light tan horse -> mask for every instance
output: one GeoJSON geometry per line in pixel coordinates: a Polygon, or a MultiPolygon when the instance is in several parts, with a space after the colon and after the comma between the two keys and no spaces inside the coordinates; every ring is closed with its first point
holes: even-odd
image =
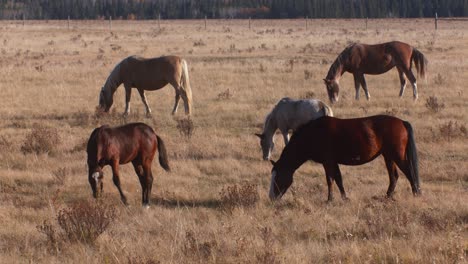
{"type": "Polygon", "coordinates": [[[186,114],[190,115],[192,112],[192,94],[189,81],[188,68],[186,61],[180,57],[174,56],[165,56],[157,58],[144,58],[136,56],[131,56],[118,63],[110,74],[101,90],[99,100],[99,107],[106,112],[108,112],[113,103],[113,96],[117,88],[123,83],[125,88],[126,95],[125,97],[126,103],[124,116],[128,116],[130,109],[131,89],[136,87],[146,108],[147,117],[151,115],[151,110],[148,104],[145,94],[145,90],[152,91],[160,89],[169,83],[175,88],[175,102],[172,113],[173,115],[177,112],[180,96],[183,100],[186,114]]]}

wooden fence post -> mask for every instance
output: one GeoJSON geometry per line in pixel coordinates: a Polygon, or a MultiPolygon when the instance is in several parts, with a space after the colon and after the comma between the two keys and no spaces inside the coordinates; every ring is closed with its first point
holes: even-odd
{"type": "Polygon", "coordinates": [[[24,28],[25,24],[25,16],[23,12],[22,17],[22,22],[24,24],[22,24],[24,28]]]}
{"type": "Polygon", "coordinates": [[[205,14],[204,25],[206,31],[207,25],[207,17],[205,14]]]}
{"type": "Polygon", "coordinates": [[[438,16],[436,11],[435,16],[435,30],[439,29],[438,28],[438,16]]]}
{"type": "Polygon", "coordinates": [[[249,24],[249,29],[251,29],[251,18],[250,16],[248,22],[249,22],[248,26],[249,24]]]}
{"type": "Polygon", "coordinates": [[[158,14],[158,27],[160,31],[161,29],[160,18],[160,14],[158,14]]]}
{"type": "Polygon", "coordinates": [[[365,26],[367,32],[368,26],[368,17],[366,17],[366,23],[365,21],[366,28],[365,26]]]}
{"type": "Polygon", "coordinates": [[[68,31],[70,28],[70,16],[68,16],[67,25],[68,31]]]}
{"type": "Polygon", "coordinates": [[[112,18],[113,17],[109,16],[109,30],[112,31],[112,18]]]}
{"type": "Polygon", "coordinates": [[[306,16],[305,21],[306,30],[308,30],[308,16],[306,16]]]}

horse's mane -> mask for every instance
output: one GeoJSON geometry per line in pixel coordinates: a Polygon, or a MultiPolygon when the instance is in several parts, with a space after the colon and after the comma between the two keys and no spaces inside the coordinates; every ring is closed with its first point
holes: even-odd
{"type": "Polygon", "coordinates": [[[116,65],[108,77],[102,89],[107,92],[110,92],[110,94],[113,94],[117,88],[121,83],[121,65],[129,58],[126,58],[116,65]]]}
{"type": "Polygon", "coordinates": [[[335,78],[339,71],[350,56],[352,48],[358,43],[352,43],[346,47],[338,56],[330,67],[326,79],[331,80],[335,79],[335,78]]]}

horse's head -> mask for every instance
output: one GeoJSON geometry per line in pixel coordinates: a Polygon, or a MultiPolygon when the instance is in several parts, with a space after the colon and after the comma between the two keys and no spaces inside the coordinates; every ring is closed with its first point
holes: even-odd
{"type": "Polygon", "coordinates": [[[91,186],[93,193],[93,197],[96,198],[100,197],[101,194],[103,189],[103,173],[100,167],[99,167],[95,169],[89,169],[89,173],[88,180],[91,186]]]}
{"type": "Polygon", "coordinates": [[[271,162],[273,166],[271,173],[271,182],[269,194],[270,199],[273,200],[280,199],[287,190],[291,185],[293,181],[293,171],[289,169],[282,168],[278,167],[276,162],[272,161],[271,162]]]}
{"type": "Polygon", "coordinates": [[[273,137],[269,138],[264,134],[255,134],[256,136],[260,138],[260,144],[262,149],[263,155],[263,160],[267,160],[270,159],[271,152],[273,151],[274,147],[273,137]]]}
{"type": "Polygon", "coordinates": [[[113,99],[111,94],[102,87],[99,97],[99,107],[102,111],[107,112],[108,112],[113,103],[113,99]]]}
{"type": "Polygon", "coordinates": [[[326,87],[330,102],[333,103],[337,102],[339,99],[339,83],[336,79],[330,80],[332,79],[323,79],[326,86],[326,87]]]}

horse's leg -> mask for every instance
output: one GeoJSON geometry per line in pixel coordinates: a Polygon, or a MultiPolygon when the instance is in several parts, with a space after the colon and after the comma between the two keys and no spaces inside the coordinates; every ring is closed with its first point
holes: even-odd
{"type": "Polygon", "coordinates": [[[398,73],[399,75],[400,83],[401,87],[399,96],[402,97],[405,90],[406,84],[407,84],[406,79],[402,70],[403,69],[399,69],[401,68],[397,66],[398,73]]]}
{"type": "Polygon", "coordinates": [[[122,190],[120,185],[119,170],[119,161],[117,160],[113,160],[112,165],[111,163],[113,175],[113,181],[119,192],[121,197],[122,202],[126,205],[127,205],[127,200],[122,190]]]}
{"type": "Polygon", "coordinates": [[[180,99],[180,93],[179,84],[177,82],[173,81],[174,82],[170,82],[170,83],[173,87],[175,91],[175,102],[172,113],[174,115],[177,111],[180,99]]]}
{"type": "Polygon", "coordinates": [[[124,116],[128,116],[130,109],[131,90],[132,87],[130,85],[126,84],[124,84],[125,90],[125,107],[124,116]]]}
{"type": "Polygon", "coordinates": [[[384,157],[385,162],[387,170],[388,170],[389,178],[389,186],[387,192],[387,197],[390,198],[393,196],[394,190],[396,186],[397,181],[399,177],[397,170],[397,168],[396,163],[392,160],[386,155],[383,155],[384,157]]]}
{"type": "Polygon", "coordinates": [[[338,164],[335,164],[336,167],[334,168],[335,172],[335,180],[338,187],[340,191],[341,196],[343,200],[348,200],[347,195],[346,197],[346,192],[345,192],[342,180],[342,177],[338,164]]]}
{"type": "Polygon", "coordinates": [[[404,68],[404,72],[406,76],[412,85],[413,89],[413,99],[416,100],[418,99],[418,96],[417,85],[416,79],[410,68],[404,68]]]}
{"type": "Polygon", "coordinates": [[[356,73],[353,74],[355,87],[356,92],[355,99],[358,100],[359,100],[360,95],[359,94],[360,90],[360,86],[361,82],[360,79],[360,74],[356,73]]]}
{"type": "Polygon", "coordinates": [[[334,163],[329,163],[327,164],[323,164],[323,166],[325,170],[326,177],[328,189],[328,200],[329,202],[333,200],[334,199],[333,194],[333,181],[334,181],[337,174],[340,174],[340,184],[338,185],[340,189],[340,193],[341,191],[343,197],[344,188],[342,191],[343,186],[342,185],[341,179],[341,175],[339,171],[338,164],[334,163]]]}
{"type": "Polygon", "coordinates": [[[143,179],[146,190],[143,191],[143,195],[142,200],[143,206],[148,208],[149,206],[150,199],[153,181],[153,177],[151,169],[151,160],[148,159],[143,166],[144,175],[143,179]]]}
{"type": "Polygon", "coordinates": [[[366,96],[367,101],[368,100],[370,100],[370,94],[369,94],[366,82],[364,75],[363,73],[360,77],[361,86],[362,86],[366,96]]]}
{"type": "Polygon", "coordinates": [[[412,192],[415,195],[419,193],[419,189],[417,188],[416,184],[412,178],[410,173],[410,169],[409,162],[406,160],[400,159],[402,160],[397,161],[396,164],[405,175],[406,177],[409,181],[411,186],[412,192]]]}
{"type": "Polygon", "coordinates": [[[146,109],[146,113],[147,117],[151,117],[151,112],[152,112],[147,101],[146,94],[145,96],[145,91],[142,89],[138,89],[139,95],[140,93],[141,100],[142,100],[144,104],[146,109]]]}

